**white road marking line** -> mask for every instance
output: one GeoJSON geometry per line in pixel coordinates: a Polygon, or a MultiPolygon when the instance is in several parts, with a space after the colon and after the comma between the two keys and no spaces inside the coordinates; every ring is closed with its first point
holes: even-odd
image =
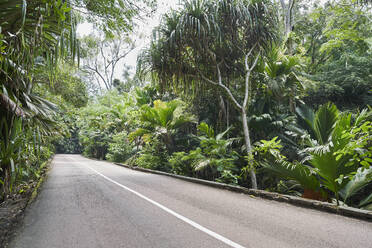
{"type": "Polygon", "coordinates": [[[214,232],[211,230],[202,226],[199,224],[183,216],[174,211],[155,201],[129,188],[128,187],[121,184],[106,176],[87,165],[84,164],[80,162],[77,163],[81,164],[87,167],[88,168],[105,179],[118,186],[128,191],[149,202],[165,211],[170,214],[190,225],[211,236],[216,239],[221,241],[226,244],[234,248],[245,248],[245,247],[234,242],[227,238],[226,238],[219,234],[214,232]]]}

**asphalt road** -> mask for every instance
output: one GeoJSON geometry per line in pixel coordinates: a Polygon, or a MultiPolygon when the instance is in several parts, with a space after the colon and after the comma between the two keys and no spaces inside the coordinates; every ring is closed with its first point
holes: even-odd
{"type": "Polygon", "coordinates": [[[372,247],[372,223],[294,206],[284,203],[260,199],[241,194],[184,181],[164,176],[145,173],[124,168],[105,162],[90,160],[78,155],[57,155],[53,161],[49,176],[36,200],[27,210],[23,226],[17,233],[10,245],[11,248],[84,248],[155,247],[159,248],[226,247],[309,247],[313,248],[328,247],[367,248],[372,247]]]}

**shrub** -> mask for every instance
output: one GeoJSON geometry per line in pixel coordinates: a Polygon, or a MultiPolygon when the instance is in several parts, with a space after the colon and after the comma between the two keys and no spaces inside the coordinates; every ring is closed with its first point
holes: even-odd
{"type": "Polygon", "coordinates": [[[171,167],[171,171],[176,174],[181,175],[187,176],[191,176],[195,173],[193,173],[193,168],[192,164],[193,160],[191,159],[189,155],[188,155],[184,152],[176,152],[174,153],[173,153],[169,160],[169,163],[171,167]]]}
{"type": "Polygon", "coordinates": [[[141,152],[139,156],[136,160],[136,165],[140,167],[145,168],[156,170],[164,171],[166,172],[170,172],[171,170],[170,166],[168,162],[168,158],[166,146],[156,138],[155,138],[148,143],[146,143],[141,152]]]}
{"type": "Polygon", "coordinates": [[[123,162],[125,161],[133,155],[134,151],[133,152],[133,147],[129,142],[127,138],[127,133],[124,131],[113,136],[113,142],[109,144],[108,153],[106,156],[107,159],[114,162],[123,162]]]}

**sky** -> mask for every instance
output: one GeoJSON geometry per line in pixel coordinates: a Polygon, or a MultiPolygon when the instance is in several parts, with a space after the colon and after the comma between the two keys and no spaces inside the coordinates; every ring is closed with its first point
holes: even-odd
{"type": "MultiPolygon", "coordinates": [[[[136,48],[124,59],[120,61],[117,66],[115,73],[115,78],[122,79],[122,74],[125,67],[124,65],[131,67],[130,74],[134,75],[136,67],[137,57],[141,50],[143,49],[150,43],[152,35],[152,31],[155,27],[159,25],[162,15],[168,12],[172,9],[176,9],[179,5],[180,0],[158,0],[158,6],[153,16],[150,18],[138,22],[138,28],[136,28],[137,32],[134,33],[133,36],[139,36],[140,34],[144,35],[140,38],[136,38],[136,48]]],[[[79,37],[90,34],[93,30],[93,26],[88,23],[78,24],[77,32],[79,37]]],[[[323,3],[327,0],[307,0],[311,2],[317,1],[323,3]]]]}
{"type": "MultiPolygon", "coordinates": [[[[131,72],[132,76],[135,72],[137,57],[141,50],[143,49],[150,43],[152,35],[152,30],[160,24],[161,18],[162,15],[168,12],[172,9],[176,9],[178,5],[179,0],[158,0],[158,6],[153,16],[145,20],[138,21],[138,28],[135,30],[139,30],[132,35],[137,36],[142,35],[142,38],[136,38],[136,48],[125,58],[119,62],[115,71],[115,77],[121,79],[124,67],[124,65],[132,67],[131,72]]],[[[78,37],[82,37],[89,34],[93,32],[93,28],[92,24],[88,23],[79,24],[77,29],[78,37]]]]}

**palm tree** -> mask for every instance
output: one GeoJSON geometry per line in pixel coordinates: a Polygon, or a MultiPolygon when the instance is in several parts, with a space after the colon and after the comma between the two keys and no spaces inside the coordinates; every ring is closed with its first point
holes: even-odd
{"type": "Polygon", "coordinates": [[[211,179],[215,179],[222,174],[227,172],[231,174],[231,170],[235,172],[240,171],[235,167],[234,162],[239,158],[238,153],[231,149],[232,144],[238,139],[234,138],[225,138],[226,134],[230,131],[231,128],[229,128],[223,132],[216,135],[213,128],[202,122],[198,127],[200,144],[201,150],[199,147],[196,151],[191,151],[189,156],[193,156],[194,160],[192,164],[193,169],[195,172],[202,173],[211,179]]]}
{"type": "MultiPolygon", "coordinates": [[[[329,103],[320,107],[315,113],[309,108],[302,106],[297,109],[299,124],[298,128],[290,128],[290,130],[297,134],[303,141],[304,148],[299,151],[304,157],[301,164],[297,162],[293,163],[286,162],[284,158],[270,160],[270,162],[264,163],[264,167],[286,178],[291,178],[296,180],[303,185],[304,188],[318,191],[320,184],[335,194],[338,203],[339,197],[339,193],[350,181],[349,175],[354,172],[364,164],[363,160],[370,161],[372,154],[367,148],[371,135],[372,126],[370,120],[372,115],[372,111],[363,110],[353,119],[351,113],[340,113],[334,104],[329,103]],[[316,178],[317,184],[310,183],[316,178]],[[363,154],[362,158],[357,156],[358,153],[363,154]],[[310,184],[317,187],[309,187],[310,184]],[[306,173],[301,173],[301,171],[306,171],[306,173]]],[[[359,178],[359,184],[370,183],[371,181],[370,177],[365,177],[364,181],[359,178]]],[[[344,191],[345,200],[351,194],[344,191]]]]}
{"type": "Polygon", "coordinates": [[[195,122],[195,117],[187,113],[184,108],[186,104],[182,101],[177,99],[168,102],[164,102],[160,100],[155,100],[153,108],[147,105],[142,105],[141,110],[140,118],[145,124],[145,128],[139,128],[135,131],[130,134],[129,137],[132,140],[137,137],[149,136],[150,135],[160,136],[166,146],[168,151],[171,153],[174,151],[174,140],[173,136],[178,129],[185,124],[195,122]]]}
{"type": "Polygon", "coordinates": [[[8,189],[11,168],[18,164],[14,159],[13,153],[19,153],[22,146],[20,142],[13,142],[11,137],[16,138],[15,130],[22,133],[19,128],[15,128],[17,123],[22,122],[22,128],[32,129],[38,126],[46,132],[51,131],[51,115],[56,110],[55,105],[41,98],[33,93],[34,77],[35,68],[40,67],[52,71],[60,53],[64,53],[65,46],[71,48],[70,56],[74,57],[76,53],[76,41],[74,32],[75,22],[70,12],[68,2],[54,1],[50,0],[44,1],[0,0],[0,7],[0,90],[0,112],[3,124],[1,130],[1,147],[0,153],[5,156],[1,160],[0,177],[4,178],[3,187],[6,196],[8,189]],[[18,143],[18,147],[13,146],[18,143]]]}
{"type": "Polygon", "coordinates": [[[296,98],[302,90],[303,92],[304,86],[301,82],[298,77],[297,72],[301,67],[301,65],[298,57],[289,55],[286,55],[284,49],[274,46],[267,56],[265,60],[264,67],[264,73],[267,84],[267,89],[271,94],[274,97],[280,102],[284,101],[288,101],[290,111],[295,114],[296,104],[296,98]]]}
{"type": "Polygon", "coordinates": [[[12,113],[18,116],[29,116],[37,117],[46,114],[42,109],[53,108],[51,104],[32,93],[33,79],[33,75],[35,67],[40,67],[52,70],[60,53],[64,53],[64,49],[67,47],[71,48],[71,55],[75,57],[77,44],[74,32],[75,26],[75,22],[69,11],[68,2],[62,4],[55,1],[42,1],[0,0],[0,9],[1,36],[6,45],[2,54],[0,78],[2,87],[0,88],[1,106],[1,113],[12,113]]]}
{"type": "MultiPolygon", "coordinates": [[[[240,113],[243,127],[247,154],[251,157],[252,150],[249,129],[247,121],[247,110],[252,98],[252,75],[263,50],[270,46],[275,37],[276,16],[271,5],[264,1],[242,1],[220,0],[216,1],[208,0],[191,0],[185,2],[182,10],[173,12],[165,17],[163,24],[159,27],[150,49],[141,56],[139,70],[143,69],[147,63],[155,78],[159,81],[161,87],[193,94],[198,91],[211,86],[222,91],[240,113]]],[[[253,188],[257,188],[256,178],[253,166],[251,172],[251,183],[253,188]]]]}
{"type": "MultiPolygon", "coordinates": [[[[303,159],[315,168],[317,173],[320,177],[321,183],[328,189],[335,193],[338,202],[339,196],[339,191],[347,184],[348,180],[344,177],[357,170],[360,165],[359,161],[353,159],[354,154],[343,152],[351,142],[359,137],[351,135],[346,135],[352,133],[356,128],[360,128],[370,117],[371,113],[364,111],[357,116],[354,122],[350,113],[340,113],[335,105],[329,103],[320,107],[315,114],[312,122],[308,122],[310,127],[313,131],[314,140],[309,137],[308,142],[309,146],[302,151],[308,155],[308,156],[303,159]]],[[[354,147],[360,149],[364,149],[363,145],[360,147],[354,147]]]]}

